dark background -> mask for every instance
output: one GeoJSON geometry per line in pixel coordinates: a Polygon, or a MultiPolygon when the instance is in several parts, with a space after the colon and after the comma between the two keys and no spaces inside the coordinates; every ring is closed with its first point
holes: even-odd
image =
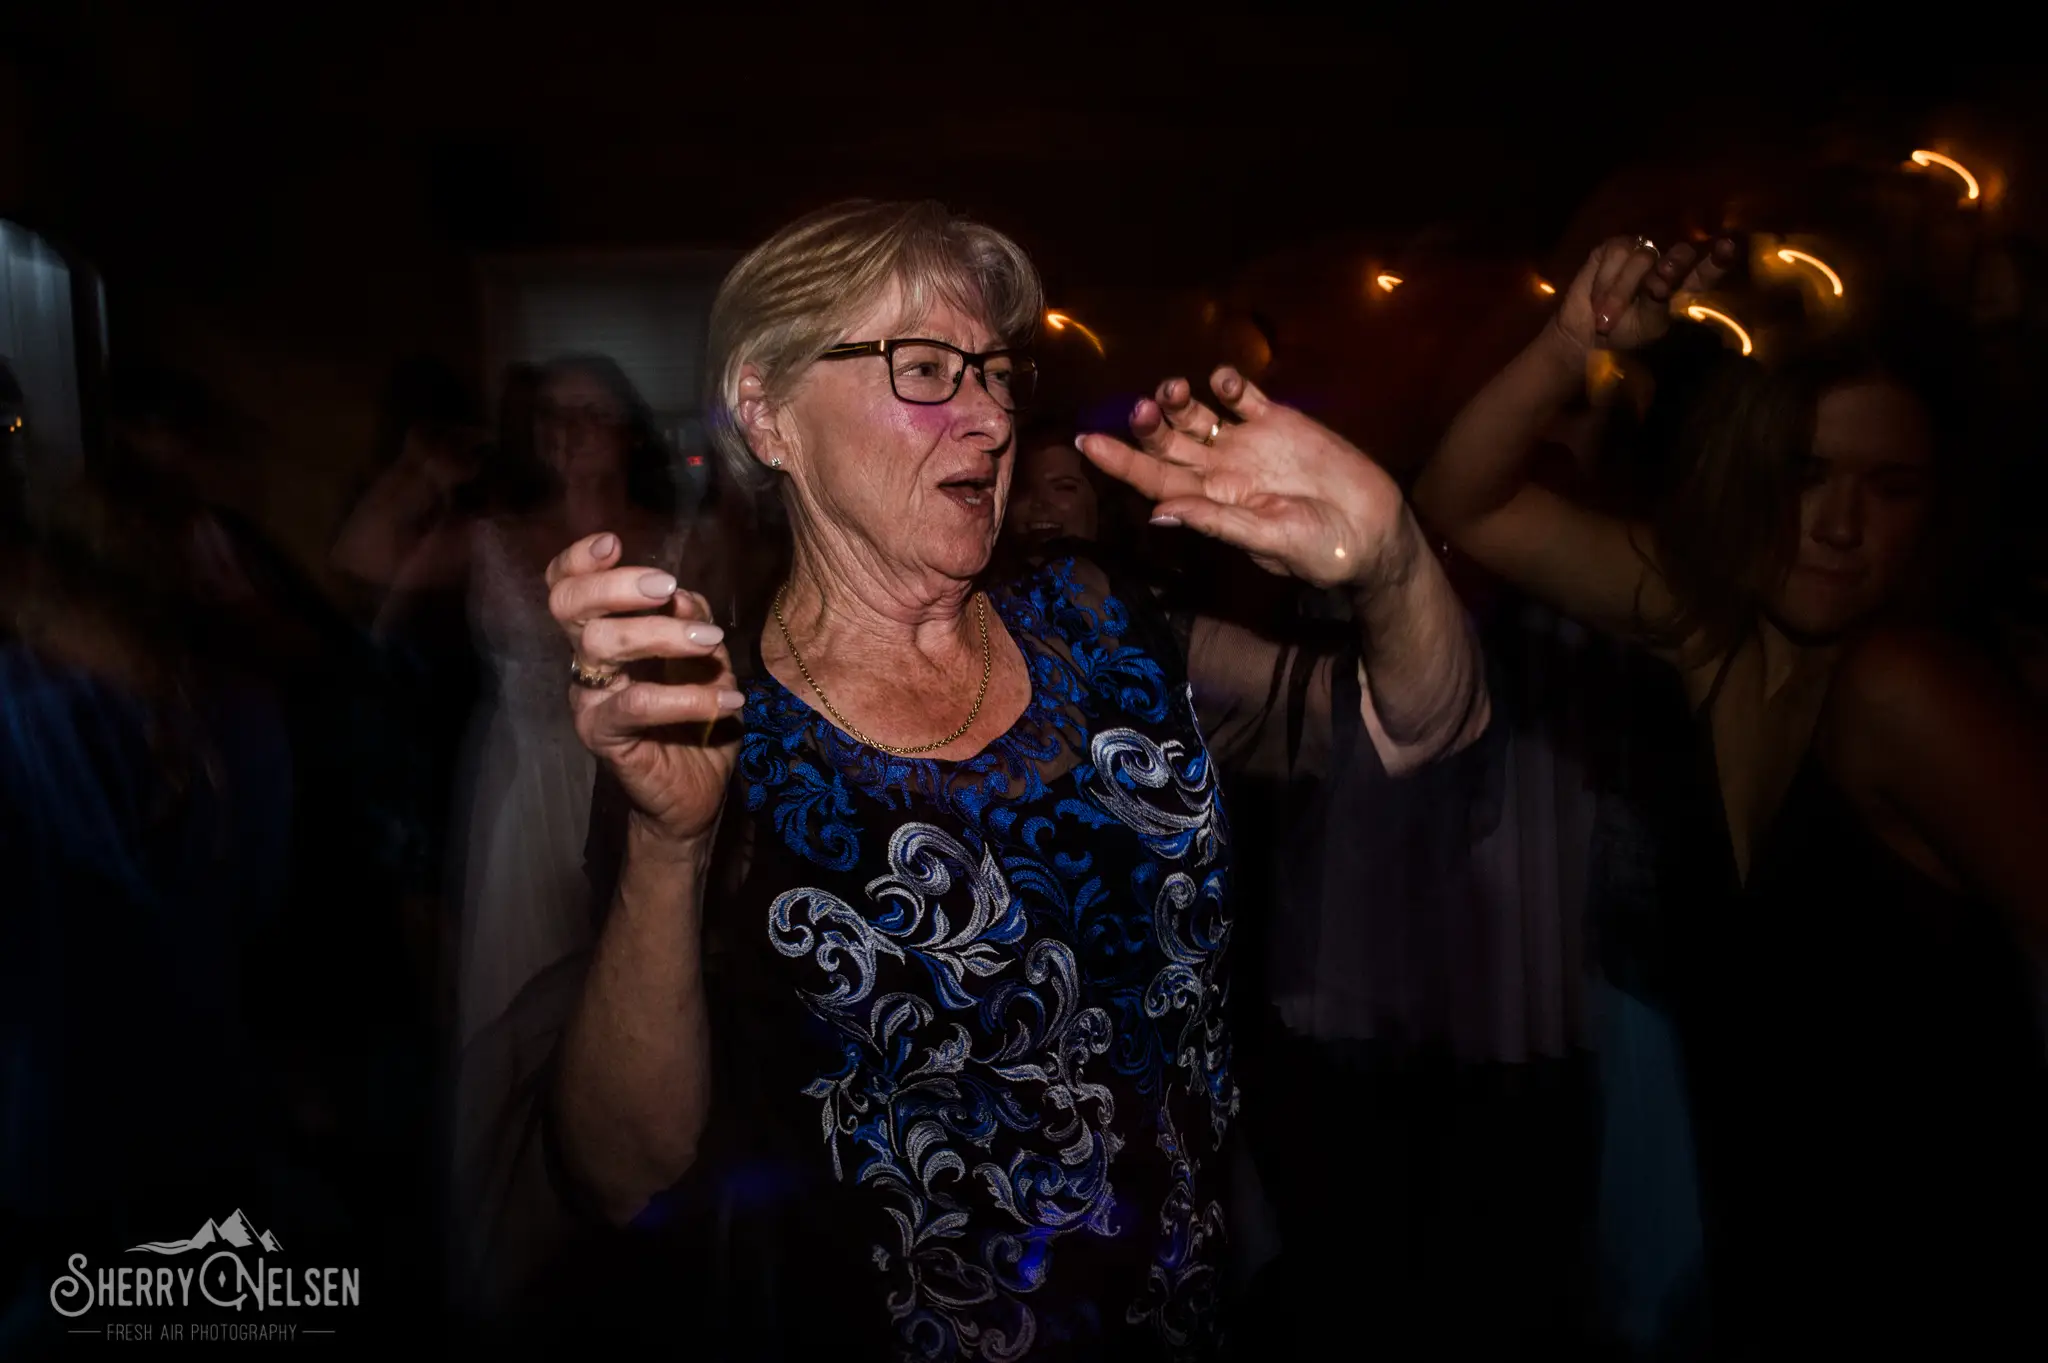
{"type": "MultiPolygon", "coordinates": [[[[372,442],[378,386],[398,358],[435,353],[473,372],[480,361],[475,259],[504,250],[745,247],[797,212],[842,195],[935,196],[1013,232],[1045,269],[1051,303],[1090,321],[1111,352],[1061,392],[1083,399],[1136,387],[1166,367],[1208,366],[1223,348],[1201,332],[1202,302],[1259,291],[1284,359],[1319,347],[1329,368],[1332,294],[1361,313],[1348,282],[1441,256],[1484,260],[1526,306],[1529,268],[1562,280],[1597,234],[1669,228],[1680,200],[1700,219],[1732,211],[1722,183],[1795,189],[1814,155],[1891,158],[1946,137],[2023,186],[2019,139],[2041,104],[2026,66],[1983,56],[1984,34],[1888,23],[1883,35],[1758,8],[1663,20],[1635,10],[1547,10],[1511,25],[1473,10],[1424,21],[1382,6],[1312,14],[1170,13],[939,6],[439,5],[195,5],[90,3],[23,8],[0,26],[0,212],[81,254],[105,276],[114,356],[170,360],[212,382],[248,422],[263,456],[225,492],[275,531],[316,573],[372,442]]],[[[1402,299],[1439,347],[1522,327],[1467,291],[1402,299]]],[[[1294,396],[1343,421],[1343,397],[1297,366],[1294,396]]],[[[1355,335],[1342,363],[1372,362],[1371,346],[1355,335]]],[[[1998,211],[2020,216],[2029,206],[2000,192],[1998,211]]]]}

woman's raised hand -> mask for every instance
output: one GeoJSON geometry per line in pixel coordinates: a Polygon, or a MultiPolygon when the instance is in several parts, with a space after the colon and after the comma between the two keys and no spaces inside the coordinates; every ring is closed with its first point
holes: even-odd
{"type": "Polygon", "coordinates": [[[671,575],[643,566],[619,566],[619,537],[606,532],[577,541],[548,564],[551,612],[569,638],[575,661],[589,674],[617,673],[601,690],[565,678],[580,739],[617,774],[644,826],[681,848],[702,849],[712,837],[736,755],[740,727],[736,715],[743,703],[721,632],[704,598],[679,589],[671,575]],[[663,681],[642,680],[629,665],[664,659],[663,681]]]}
{"type": "Polygon", "coordinates": [[[1135,447],[1108,435],[1085,435],[1076,443],[1091,462],[1154,501],[1154,523],[1181,524],[1244,549],[1261,567],[1321,586],[1370,584],[1405,564],[1407,519],[1402,494],[1390,476],[1349,441],[1290,407],[1273,402],[1233,368],[1223,367],[1211,377],[1211,389],[1236,421],[1229,421],[1197,400],[1185,379],[1168,379],[1153,398],[1139,401],[1130,421],[1135,447]]]}
{"type": "Polygon", "coordinates": [[[1634,350],[1661,338],[1671,327],[1671,299],[1678,292],[1703,292],[1716,286],[1737,260],[1737,245],[1727,237],[1715,240],[1705,252],[1690,243],[1679,243],[1660,253],[1647,239],[1616,237],[1597,247],[1567,290],[1553,319],[1558,331],[1582,354],[1598,349],[1634,350]]]}

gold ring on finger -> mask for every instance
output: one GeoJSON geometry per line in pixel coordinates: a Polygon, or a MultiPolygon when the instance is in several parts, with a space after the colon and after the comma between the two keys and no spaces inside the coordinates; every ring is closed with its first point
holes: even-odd
{"type": "Polygon", "coordinates": [[[1206,446],[1213,446],[1221,430],[1221,420],[1215,420],[1206,435],[1192,435],[1191,438],[1206,446]]]}
{"type": "Polygon", "coordinates": [[[1648,252],[1652,254],[1657,254],[1657,247],[1648,237],[1638,235],[1635,239],[1634,245],[1637,250],[1648,252]]]}
{"type": "Polygon", "coordinates": [[[616,668],[587,668],[580,659],[572,656],[570,663],[571,678],[574,683],[587,689],[600,690],[607,689],[619,674],[616,668]]]}

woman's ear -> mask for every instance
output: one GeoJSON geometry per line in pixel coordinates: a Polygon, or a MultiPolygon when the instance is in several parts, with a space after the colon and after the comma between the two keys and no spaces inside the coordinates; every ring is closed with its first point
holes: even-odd
{"type": "Polygon", "coordinates": [[[735,413],[742,434],[757,461],[768,468],[783,469],[792,451],[792,442],[786,437],[784,409],[769,398],[764,381],[757,366],[749,364],[742,367],[735,413]]]}

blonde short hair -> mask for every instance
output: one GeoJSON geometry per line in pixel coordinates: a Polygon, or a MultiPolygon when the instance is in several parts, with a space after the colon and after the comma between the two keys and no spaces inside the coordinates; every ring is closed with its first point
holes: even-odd
{"type": "Polygon", "coordinates": [[[758,490],[772,478],[754,457],[736,415],[742,368],[757,366],[770,400],[781,400],[794,382],[826,349],[850,338],[843,333],[893,284],[902,288],[905,312],[895,325],[912,328],[940,301],[983,320],[1002,345],[1024,345],[1034,334],[1044,303],[1039,276],[1021,247],[999,231],[953,214],[938,202],[882,202],[855,200],[829,206],[792,223],[748,254],[726,277],[712,306],[708,339],[706,408],[710,433],[728,473],[742,487],[758,490]]]}

